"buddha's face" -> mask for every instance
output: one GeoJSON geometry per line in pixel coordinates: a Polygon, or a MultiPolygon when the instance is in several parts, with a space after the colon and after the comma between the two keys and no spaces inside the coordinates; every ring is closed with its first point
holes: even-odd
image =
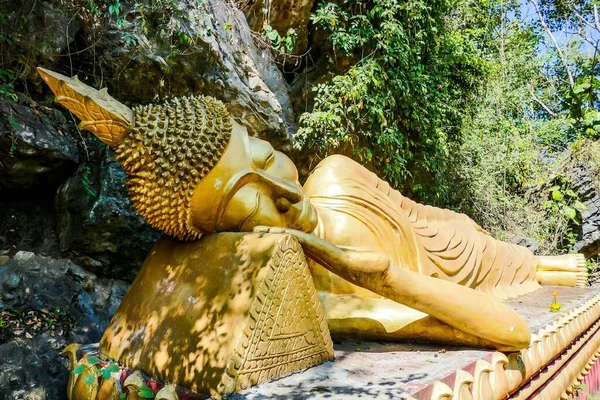
{"type": "Polygon", "coordinates": [[[248,136],[246,129],[234,122],[231,139],[220,160],[196,187],[192,199],[192,223],[195,228],[203,232],[236,231],[248,232],[260,225],[292,228],[312,233],[317,223],[316,212],[299,184],[297,169],[291,160],[281,152],[275,151],[268,142],[248,136]]]}

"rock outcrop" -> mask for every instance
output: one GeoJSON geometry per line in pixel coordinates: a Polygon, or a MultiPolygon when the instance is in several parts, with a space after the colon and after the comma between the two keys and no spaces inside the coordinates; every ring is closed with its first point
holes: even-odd
{"type": "Polygon", "coordinates": [[[268,49],[257,47],[243,13],[232,4],[218,0],[196,1],[150,1],[122,2],[118,13],[110,10],[107,2],[92,2],[45,0],[25,0],[17,6],[6,0],[0,0],[0,9],[4,10],[3,28],[15,32],[14,40],[2,48],[4,68],[17,70],[16,89],[27,93],[34,101],[19,93],[19,102],[4,101],[0,103],[0,189],[10,189],[11,196],[0,199],[1,216],[7,216],[0,223],[0,250],[13,254],[19,250],[66,256],[99,275],[131,279],[158,236],[134,211],[128,200],[122,173],[111,152],[104,149],[86,132],[77,132],[72,116],[53,103],[50,93],[34,70],[39,65],[71,75],[77,73],[82,80],[96,87],[107,87],[110,93],[128,105],[156,103],[177,95],[206,94],[223,100],[233,117],[248,128],[251,134],[265,138],[284,151],[291,149],[290,138],[296,129],[288,92],[289,88],[268,49]]]}
{"type": "Polygon", "coordinates": [[[87,83],[96,87],[107,87],[113,96],[129,105],[154,102],[175,96],[194,94],[212,95],[227,104],[234,118],[247,127],[250,132],[286,145],[295,131],[294,116],[290,103],[287,84],[270,54],[270,49],[257,47],[243,13],[232,4],[221,0],[191,1],[152,1],[120,2],[118,13],[113,9],[109,10],[109,2],[91,2],[47,0],[43,1],[25,0],[16,8],[12,2],[0,0],[0,9],[7,10],[3,15],[5,30],[16,32],[14,41],[4,48],[3,67],[20,71],[17,83],[22,82],[35,94],[46,91],[35,71],[35,66],[42,66],[70,76],[76,74],[87,83]]]}
{"type": "Polygon", "coordinates": [[[281,142],[294,132],[294,118],[289,99],[287,85],[270,56],[268,49],[260,50],[255,46],[250,29],[242,13],[229,3],[219,0],[208,0],[203,2],[174,2],[158,5],[152,1],[140,1],[124,8],[122,23],[118,25],[112,21],[108,24],[106,32],[96,46],[102,50],[99,55],[101,66],[109,78],[105,82],[112,95],[121,101],[145,104],[169,97],[191,94],[201,94],[213,96],[224,102],[235,119],[249,129],[250,133],[281,142]]]}
{"type": "Polygon", "coordinates": [[[535,254],[539,248],[540,244],[534,240],[530,238],[522,237],[518,236],[514,236],[508,240],[511,243],[519,245],[527,248],[535,254]]]}
{"type": "Polygon", "coordinates": [[[600,193],[595,185],[588,169],[582,163],[576,163],[569,173],[569,177],[572,185],[572,190],[576,193],[578,198],[586,207],[581,213],[582,222],[580,226],[574,227],[578,235],[578,240],[572,248],[573,251],[583,253],[588,258],[594,257],[600,253],[600,193]]]}
{"type": "Polygon", "coordinates": [[[2,361],[0,365],[0,398],[8,400],[26,399],[53,400],[65,398],[68,373],[67,363],[60,353],[65,346],[73,342],[84,343],[97,342],[125,293],[127,285],[124,281],[100,279],[67,260],[39,256],[29,252],[17,252],[13,258],[3,257],[0,261],[0,309],[1,325],[15,324],[15,328],[4,334],[0,326],[0,351],[2,361]]]}
{"type": "Polygon", "coordinates": [[[61,253],[69,257],[85,268],[101,276],[121,279],[132,280],[155,242],[161,235],[138,215],[129,199],[125,182],[125,173],[115,158],[113,151],[101,144],[90,148],[90,159],[81,164],[76,173],[59,188],[56,197],[57,231],[61,253]]]}
{"type": "Polygon", "coordinates": [[[9,101],[0,101],[0,190],[29,190],[54,189],[75,171],[79,157],[78,147],[73,135],[73,124],[68,123],[64,114],[53,108],[45,107],[32,103],[32,106],[9,101]]]}
{"type": "MultiPolygon", "coordinates": [[[[296,35],[296,42],[292,54],[297,55],[302,55],[308,50],[309,44],[308,26],[309,24],[311,11],[315,2],[314,0],[304,0],[294,1],[284,0],[275,2],[262,0],[247,0],[237,2],[238,6],[244,13],[251,29],[255,32],[260,35],[264,32],[263,28],[266,23],[277,31],[280,36],[285,36],[291,28],[294,30],[296,35]]],[[[299,64],[300,59],[293,58],[287,61],[293,65],[299,64]]]]}
{"type": "MultiPolygon", "coordinates": [[[[109,7],[115,2],[70,0],[0,0],[2,32],[11,32],[10,40],[2,43],[2,69],[14,71],[17,77],[8,84],[15,86],[17,97],[0,92],[0,270],[0,383],[0,399],[64,399],[67,375],[66,362],[58,353],[71,342],[87,343],[97,341],[126,290],[126,282],[107,278],[132,279],[159,235],[137,215],[128,199],[123,172],[112,152],[85,132],[78,132],[73,117],[56,104],[34,69],[40,66],[78,77],[96,88],[106,87],[113,96],[130,106],[161,102],[173,96],[195,94],[211,95],[223,101],[234,118],[249,129],[249,133],[267,139],[282,151],[289,151],[296,127],[287,84],[267,47],[257,46],[243,13],[230,3],[219,0],[116,2],[121,5],[117,12],[109,7]],[[32,329],[14,329],[14,324],[26,324],[32,320],[32,329]]],[[[274,27],[294,27],[298,33],[298,50],[306,47],[306,28],[312,1],[287,6],[285,2],[273,7],[278,16],[291,15],[294,21],[271,21],[274,27]]],[[[0,87],[5,91],[7,82],[0,75],[0,87]]]]}

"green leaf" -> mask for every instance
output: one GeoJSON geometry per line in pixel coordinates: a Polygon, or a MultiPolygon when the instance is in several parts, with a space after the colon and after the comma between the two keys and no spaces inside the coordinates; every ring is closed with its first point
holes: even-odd
{"type": "Polygon", "coordinates": [[[573,203],[573,207],[580,211],[586,210],[588,208],[583,203],[577,200],[573,203]]]}
{"type": "Polygon", "coordinates": [[[122,393],[120,394],[119,395],[119,399],[124,399],[128,396],[127,395],[126,393],[122,393]]]}
{"type": "Polygon", "coordinates": [[[149,399],[154,398],[154,394],[150,388],[149,386],[143,385],[140,389],[138,393],[138,396],[141,398],[145,398],[149,399]]]}
{"type": "Polygon", "coordinates": [[[591,87],[591,85],[589,82],[585,82],[577,85],[573,88],[573,92],[576,94],[582,93],[583,92],[591,87]]]}
{"type": "Polygon", "coordinates": [[[566,194],[571,197],[577,197],[577,195],[573,190],[569,189],[567,189],[566,194]]]}
{"type": "Polygon", "coordinates": [[[92,374],[86,374],[83,381],[87,386],[92,385],[96,380],[96,376],[92,374]]]}
{"type": "Polygon", "coordinates": [[[100,372],[104,380],[109,380],[111,377],[111,371],[107,368],[100,370],[100,372]]]}
{"type": "Polygon", "coordinates": [[[72,372],[75,374],[79,374],[83,373],[85,369],[84,365],[79,365],[75,367],[72,372]]]}
{"type": "Polygon", "coordinates": [[[564,196],[563,195],[560,191],[557,190],[552,192],[552,196],[553,200],[558,201],[562,200],[564,196]]]}
{"type": "Polygon", "coordinates": [[[576,211],[575,209],[568,206],[566,206],[563,208],[563,212],[566,217],[571,220],[575,220],[576,216],[576,211]]]}
{"type": "Polygon", "coordinates": [[[96,356],[92,356],[88,358],[88,362],[93,365],[100,363],[100,359],[96,356]]]}
{"type": "Polygon", "coordinates": [[[8,118],[8,121],[12,128],[15,129],[19,128],[19,124],[12,116],[8,118]]]}
{"type": "Polygon", "coordinates": [[[555,185],[553,186],[548,190],[552,192],[554,191],[558,191],[560,190],[560,186],[559,185],[555,185]]]}
{"type": "Polygon", "coordinates": [[[110,363],[108,367],[107,368],[111,373],[114,372],[118,372],[120,369],[119,365],[115,363],[110,363]]]}

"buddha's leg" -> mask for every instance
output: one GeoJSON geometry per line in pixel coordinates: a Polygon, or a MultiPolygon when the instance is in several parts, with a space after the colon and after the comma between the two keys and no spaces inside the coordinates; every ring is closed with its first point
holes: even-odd
{"type": "Polygon", "coordinates": [[[489,236],[480,235],[479,239],[482,243],[484,247],[480,269],[487,273],[479,275],[482,277],[475,288],[503,300],[515,298],[534,291],[538,289],[539,285],[536,279],[536,264],[534,255],[527,249],[520,246],[499,241],[489,236]]]}
{"type": "Polygon", "coordinates": [[[541,284],[547,285],[578,286],[583,287],[587,286],[588,275],[585,258],[582,254],[568,254],[559,256],[536,256],[536,279],[541,284]]]}
{"type": "Polygon", "coordinates": [[[368,298],[350,294],[340,295],[334,295],[327,293],[321,293],[320,295],[328,325],[332,336],[339,338],[346,338],[364,340],[416,341],[448,345],[491,348],[496,349],[503,348],[500,344],[472,335],[446,324],[431,316],[384,298],[368,298]]]}

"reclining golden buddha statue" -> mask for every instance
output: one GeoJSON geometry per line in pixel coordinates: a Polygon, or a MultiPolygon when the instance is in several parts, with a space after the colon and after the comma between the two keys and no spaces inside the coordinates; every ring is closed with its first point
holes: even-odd
{"type": "Polygon", "coordinates": [[[127,172],[130,197],[139,214],[153,226],[180,240],[193,240],[214,232],[262,232],[289,233],[296,238],[311,261],[310,267],[332,334],[370,339],[417,339],[496,348],[507,352],[529,346],[530,334],[526,321],[500,301],[536,291],[540,284],[580,286],[586,285],[587,275],[583,255],[535,256],[526,248],[496,240],[466,215],[419,204],[403,196],[358,163],[339,155],[330,156],[317,165],[302,188],[293,161],[265,141],[249,136],[246,130],[232,119],[222,103],[210,97],[186,97],[173,99],[162,105],[138,106],[134,111],[108,95],[66,76],[39,68],[40,73],[60,102],[82,119],[82,125],[115,150],[117,158],[127,172]]]}
{"type": "MultiPolygon", "coordinates": [[[[588,280],[583,255],[535,256],[526,248],[496,240],[466,215],[419,204],[403,196],[359,164],[344,156],[334,155],[323,160],[310,175],[303,187],[299,184],[297,171],[292,161],[265,141],[249,136],[245,128],[233,120],[222,103],[210,97],[185,97],[173,99],[161,105],[140,106],[132,110],[102,91],[98,91],[72,78],[39,68],[39,72],[55,94],[58,102],[66,106],[82,120],[81,127],[89,130],[111,147],[128,175],[127,183],[131,200],[140,215],[153,226],[182,241],[191,241],[216,232],[241,232],[286,233],[295,237],[310,260],[310,270],[323,307],[329,329],[333,335],[376,340],[425,340],[452,344],[490,347],[509,352],[525,348],[530,344],[530,333],[526,321],[501,301],[535,291],[542,284],[584,286],[588,280]]],[[[111,340],[117,343],[122,327],[105,336],[101,345],[111,355],[111,340]]]]}

